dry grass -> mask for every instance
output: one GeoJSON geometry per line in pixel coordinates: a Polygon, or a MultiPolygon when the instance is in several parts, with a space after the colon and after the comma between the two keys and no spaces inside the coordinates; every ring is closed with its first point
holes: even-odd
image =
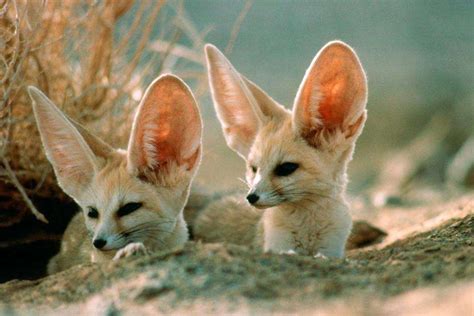
{"type": "MultiPolygon", "coordinates": [[[[7,226],[20,220],[25,213],[20,206],[19,201],[41,217],[30,200],[29,196],[62,196],[55,183],[51,168],[44,155],[32,114],[30,101],[26,91],[27,85],[35,85],[45,92],[63,111],[92,130],[116,147],[125,145],[129,130],[131,115],[146,85],[160,73],[173,70],[178,63],[202,63],[201,53],[204,42],[200,34],[186,18],[181,3],[168,3],[163,0],[133,2],[128,0],[83,1],[79,0],[57,1],[40,1],[0,0],[0,210],[14,209],[16,213],[8,218],[2,218],[2,225],[7,226]],[[184,36],[190,38],[193,44],[189,47],[176,44],[184,36]]],[[[201,79],[197,74],[187,74],[186,80],[201,79]]]]}

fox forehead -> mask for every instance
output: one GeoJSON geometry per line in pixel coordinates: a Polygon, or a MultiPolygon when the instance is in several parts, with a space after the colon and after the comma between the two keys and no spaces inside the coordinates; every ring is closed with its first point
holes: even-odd
{"type": "Polygon", "coordinates": [[[159,203],[156,198],[156,192],[147,184],[128,173],[126,163],[126,156],[119,152],[116,156],[109,158],[104,164],[103,168],[101,168],[94,178],[89,188],[83,198],[83,206],[87,207],[90,206],[97,208],[100,212],[112,212],[118,209],[124,204],[132,202],[143,202],[146,196],[147,204],[155,203],[159,203]]]}
{"type": "Polygon", "coordinates": [[[286,119],[281,120],[271,120],[260,129],[256,136],[255,141],[250,151],[248,159],[248,164],[259,168],[261,176],[272,175],[275,167],[279,164],[286,162],[290,162],[297,163],[303,166],[307,173],[317,178],[331,175],[334,169],[338,169],[339,163],[334,153],[324,152],[317,148],[311,146],[300,136],[295,131],[291,115],[287,115],[286,119]]]}
{"type": "Polygon", "coordinates": [[[285,120],[272,120],[263,126],[257,134],[249,155],[249,163],[261,165],[261,167],[275,164],[281,162],[294,160],[301,156],[302,146],[301,148],[301,143],[305,143],[296,134],[293,129],[290,115],[285,120]]]}

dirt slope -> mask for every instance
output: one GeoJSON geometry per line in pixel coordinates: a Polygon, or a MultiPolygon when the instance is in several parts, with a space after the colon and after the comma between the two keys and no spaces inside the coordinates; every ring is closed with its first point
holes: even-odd
{"type": "Polygon", "coordinates": [[[183,248],[169,254],[157,254],[147,257],[132,258],[103,266],[91,265],[79,266],[59,274],[36,281],[13,281],[0,285],[0,314],[10,315],[13,311],[29,314],[41,312],[49,314],[104,315],[174,313],[225,313],[297,312],[310,315],[317,311],[323,314],[357,314],[380,313],[391,315],[400,314],[415,314],[422,311],[434,315],[439,314],[468,315],[473,313],[474,273],[474,196],[470,195],[435,207],[428,206],[408,209],[387,209],[379,211],[371,220],[390,234],[383,243],[368,249],[351,251],[346,260],[326,260],[309,257],[263,254],[241,247],[229,245],[189,243],[183,248]]]}

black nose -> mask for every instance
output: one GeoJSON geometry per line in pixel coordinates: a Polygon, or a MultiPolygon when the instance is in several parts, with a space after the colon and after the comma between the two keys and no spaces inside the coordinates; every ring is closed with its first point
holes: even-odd
{"type": "Polygon", "coordinates": [[[259,199],[259,196],[257,194],[253,193],[251,194],[250,194],[246,197],[249,203],[252,204],[256,203],[259,199]]]}
{"type": "Polygon", "coordinates": [[[93,242],[94,247],[98,249],[99,249],[103,248],[106,244],[106,240],[102,239],[95,239],[93,242]]]}

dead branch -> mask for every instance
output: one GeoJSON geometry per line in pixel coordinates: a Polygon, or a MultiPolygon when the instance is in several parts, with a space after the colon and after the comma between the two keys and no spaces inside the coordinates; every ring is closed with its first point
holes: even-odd
{"type": "Polygon", "coordinates": [[[2,160],[6,173],[14,186],[15,186],[21,195],[24,201],[29,208],[33,215],[40,221],[45,222],[43,223],[48,223],[48,221],[44,216],[43,214],[39,212],[28,196],[20,182],[18,180],[15,174],[11,168],[9,163],[7,159],[3,157],[2,160]]]}
{"type": "Polygon", "coordinates": [[[182,45],[174,43],[174,45],[171,44],[171,42],[162,40],[157,40],[152,43],[149,46],[151,50],[161,53],[168,53],[168,55],[172,55],[176,57],[191,61],[198,64],[204,65],[204,61],[201,54],[198,53],[194,50],[182,45]]]}
{"type": "Polygon", "coordinates": [[[226,55],[230,55],[238,35],[241,27],[246,16],[250,10],[253,4],[253,0],[247,0],[244,5],[244,6],[235,22],[234,22],[228,43],[224,51],[226,55]]]}

